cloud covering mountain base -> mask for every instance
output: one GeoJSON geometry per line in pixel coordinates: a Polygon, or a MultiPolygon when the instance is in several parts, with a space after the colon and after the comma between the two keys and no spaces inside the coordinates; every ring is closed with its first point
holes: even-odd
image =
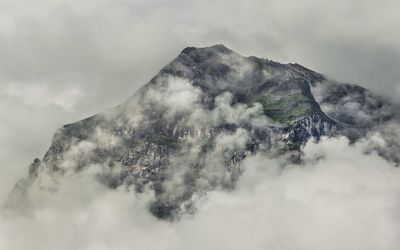
{"type": "Polygon", "coordinates": [[[196,200],[197,213],[193,215],[185,215],[179,220],[173,222],[161,221],[150,214],[148,207],[154,196],[150,189],[142,193],[129,192],[129,187],[121,187],[114,191],[101,184],[94,178],[96,171],[91,168],[77,174],[70,173],[59,180],[57,192],[45,192],[33,189],[30,191],[34,201],[33,208],[28,214],[18,215],[3,211],[0,226],[0,249],[185,249],[398,249],[400,245],[400,170],[394,164],[383,159],[374,151],[368,150],[372,142],[381,136],[376,134],[370,139],[366,139],[351,145],[345,137],[325,139],[318,143],[310,142],[303,147],[304,161],[302,165],[292,165],[282,158],[275,159],[259,154],[246,158],[243,163],[244,174],[239,178],[236,188],[232,191],[215,190],[196,200]]]}

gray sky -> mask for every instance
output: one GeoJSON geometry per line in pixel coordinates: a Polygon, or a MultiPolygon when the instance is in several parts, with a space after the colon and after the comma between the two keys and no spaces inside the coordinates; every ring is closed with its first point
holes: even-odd
{"type": "Polygon", "coordinates": [[[400,93],[400,35],[398,31],[400,2],[395,0],[343,1],[313,0],[246,0],[196,0],[192,1],[178,0],[82,0],[78,1],[56,0],[0,0],[0,174],[8,176],[0,195],[2,199],[14,182],[25,174],[27,165],[35,157],[41,157],[49,145],[54,131],[63,124],[75,121],[119,103],[154,76],[160,68],[169,62],[186,46],[207,46],[221,43],[242,54],[263,57],[282,62],[297,62],[337,80],[360,84],[396,100],[400,93]]]}

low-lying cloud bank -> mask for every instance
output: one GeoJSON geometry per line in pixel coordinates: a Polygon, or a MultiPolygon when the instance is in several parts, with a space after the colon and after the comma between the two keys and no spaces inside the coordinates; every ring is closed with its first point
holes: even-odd
{"type": "Polygon", "coordinates": [[[60,179],[59,190],[53,193],[32,190],[34,200],[33,209],[29,215],[19,216],[3,213],[0,220],[0,249],[182,249],[396,249],[400,249],[400,170],[394,164],[383,159],[370,146],[372,141],[376,142],[380,134],[375,134],[372,138],[350,145],[346,138],[325,138],[320,143],[308,142],[304,148],[304,163],[300,165],[290,165],[283,159],[273,159],[259,154],[246,158],[242,165],[244,172],[233,191],[217,190],[210,192],[196,202],[198,212],[194,215],[184,215],[179,221],[169,222],[159,220],[150,214],[148,208],[149,204],[154,198],[151,190],[139,195],[122,187],[117,190],[111,190],[100,184],[94,177],[95,170],[88,169],[78,175],[74,174],[67,175],[60,179]]]}

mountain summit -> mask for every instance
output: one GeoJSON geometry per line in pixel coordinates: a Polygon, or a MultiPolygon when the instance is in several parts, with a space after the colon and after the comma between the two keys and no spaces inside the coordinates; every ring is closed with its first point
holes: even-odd
{"type": "Polygon", "coordinates": [[[41,185],[41,179],[50,176],[57,179],[70,172],[79,172],[89,168],[97,169],[96,178],[111,189],[122,186],[134,187],[137,192],[143,192],[147,187],[155,192],[155,198],[150,207],[150,211],[159,218],[173,218],[182,212],[195,212],[192,201],[208,191],[217,188],[232,189],[243,171],[241,161],[250,155],[260,152],[287,156],[294,162],[301,163],[301,146],[311,138],[318,140],[322,136],[333,136],[344,135],[355,141],[374,127],[392,119],[394,112],[392,105],[360,86],[337,83],[316,72],[297,64],[284,64],[256,57],[244,57],[220,44],[204,48],[187,47],[171,62],[160,70],[158,74],[121,105],[83,120],[63,126],[55,135],[48,151],[41,160],[37,159],[30,165],[28,178],[20,181],[13,190],[6,205],[15,208],[19,206],[27,207],[29,203],[29,189],[34,185],[41,185]]]}

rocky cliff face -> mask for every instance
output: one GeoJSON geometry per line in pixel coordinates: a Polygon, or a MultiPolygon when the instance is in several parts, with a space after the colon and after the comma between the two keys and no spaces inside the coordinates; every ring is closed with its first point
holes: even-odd
{"type": "Polygon", "coordinates": [[[205,48],[185,48],[179,56],[166,66],[148,83],[122,104],[107,111],[75,123],[66,125],[57,132],[49,149],[42,160],[36,159],[29,168],[29,178],[17,184],[6,206],[14,207],[23,202],[15,197],[25,197],[31,185],[40,185],[43,175],[58,179],[68,172],[78,172],[88,168],[95,168],[97,178],[112,189],[123,185],[133,187],[140,193],[146,188],[153,189],[157,197],[149,209],[159,218],[171,218],[181,212],[191,212],[195,210],[191,201],[203,193],[215,188],[233,188],[242,171],[239,164],[246,156],[261,151],[278,154],[289,153],[295,162],[301,162],[300,146],[312,137],[318,140],[321,136],[345,135],[355,140],[375,125],[390,120],[393,115],[393,107],[367,90],[354,85],[334,83],[322,75],[297,64],[284,64],[254,57],[243,57],[220,44],[205,48]]]}

